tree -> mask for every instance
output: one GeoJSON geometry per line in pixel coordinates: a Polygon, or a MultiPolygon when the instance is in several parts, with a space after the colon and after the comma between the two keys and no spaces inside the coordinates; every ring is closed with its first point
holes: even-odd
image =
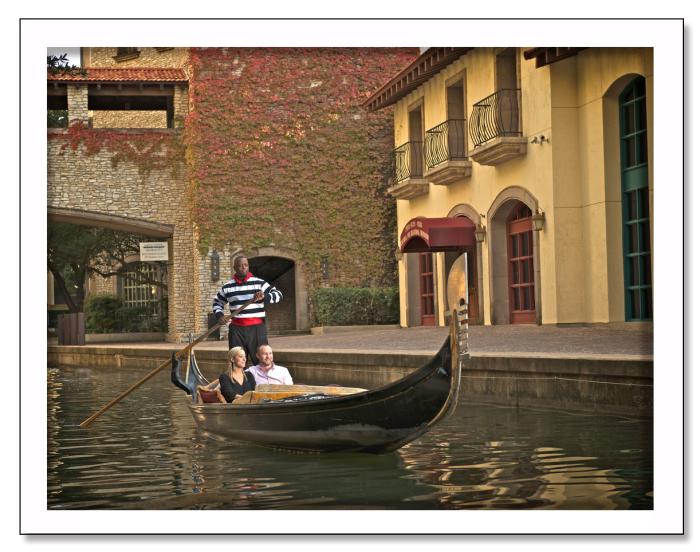
{"type": "Polygon", "coordinates": [[[78,66],[69,64],[67,54],[63,54],[61,56],[47,55],[47,68],[50,73],[55,74],[61,73],[68,74],[79,74],[84,76],[88,74],[85,69],[78,66]]]}
{"type": "MultiPolygon", "coordinates": [[[[108,277],[118,275],[122,267],[127,264],[126,258],[139,252],[139,236],[104,228],[97,228],[50,222],[48,226],[48,267],[54,277],[55,283],[64,295],[70,312],[82,312],[85,298],[85,282],[90,275],[97,275],[108,277]],[[72,290],[77,291],[75,299],[71,295],[72,290]]],[[[149,280],[144,277],[143,283],[166,287],[162,282],[149,280]]]]}
{"type": "MultiPolygon", "coordinates": [[[[61,56],[47,55],[47,71],[52,74],[87,75],[87,71],[85,69],[75,65],[69,64],[67,54],[63,53],[61,56]]],[[[66,128],[68,125],[68,114],[67,109],[53,109],[49,108],[47,111],[47,128],[66,128]]]]}

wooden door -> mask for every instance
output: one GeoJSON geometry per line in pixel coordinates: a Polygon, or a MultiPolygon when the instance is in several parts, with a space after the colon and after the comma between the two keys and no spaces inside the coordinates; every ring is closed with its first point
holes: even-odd
{"type": "Polygon", "coordinates": [[[420,301],[421,309],[421,326],[435,326],[434,282],[433,273],[432,253],[419,253],[419,260],[420,301]]]}
{"type": "Polygon", "coordinates": [[[507,230],[508,272],[509,292],[510,324],[534,324],[536,320],[534,279],[534,267],[532,221],[532,213],[526,205],[520,203],[512,212],[508,219],[507,230]]]}

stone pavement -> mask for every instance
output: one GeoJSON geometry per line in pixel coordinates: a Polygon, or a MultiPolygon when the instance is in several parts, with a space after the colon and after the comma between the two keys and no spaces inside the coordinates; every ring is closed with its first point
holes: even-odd
{"type": "MultiPolygon", "coordinates": [[[[470,326],[469,331],[469,350],[475,355],[524,356],[536,355],[570,357],[605,356],[626,357],[651,357],[653,353],[653,326],[649,323],[612,323],[614,324],[518,326],[470,326]]],[[[292,351],[303,350],[427,353],[433,353],[440,347],[448,332],[448,328],[383,328],[363,329],[339,331],[333,329],[322,335],[305,334],[270,336],[270,343],[274,350],[292,351]]],[[[126,346],[133,348],[150,347],[180,349],[182,344],[160,343],[133,343],[93,344],[101,347],[126,346]]],[[[223,341],[204,341],[197,349],[226,349],[227,343],[223,341]]]]}
{"type": "MultiPolygon", "coordinates": [[[[548,353],[567,356],[609,355],[653,356],[653,330],[651,324],[595,324],[597,325],[565,326],[548,325],[536,326],[470,326],[469,331],[469,350],[474,354],[548,353]]],[[[346,349],[372,351],[388,351],[435,352],[447,336],[448,328],[414,328],[367,330],[353,332],[331,333],[323,335],[270,336],[270,342],[273,348],[288,350],[305,349],[346,349]]]]}

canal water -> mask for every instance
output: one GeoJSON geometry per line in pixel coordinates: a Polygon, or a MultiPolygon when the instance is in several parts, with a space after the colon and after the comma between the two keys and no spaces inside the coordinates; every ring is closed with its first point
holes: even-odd
{"type": "Polygon", "coordinates": [[[460,403],[455,413],[419,439],[394,452],[385,455],[296,453],[270,450],[243,443],[217,441],[199,432],[185,404],[185,395],[170,384],[167,373],[158,375],[97,419],[88,429],[80,429],[79,423],[140,378],[140,373],[133,371],[64,367],[48,369],[48,509],[547,509],[653,509],[653,445],[651,421],[608,416],[574,414],[543,410],[460,403]]]}

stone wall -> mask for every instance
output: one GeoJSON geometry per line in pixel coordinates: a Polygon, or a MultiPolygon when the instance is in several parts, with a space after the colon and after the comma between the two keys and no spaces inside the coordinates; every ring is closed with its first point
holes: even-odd
{"type": "Polygon", "coordinates": [[[89,113],[92,128],[167,128],[167,111],[135,111],[113,110],[91,110],[89,113]]]}
{"type": "Polygon", "coordinates": [[[178,341],[189,332],[200,328],[195,312],[197,273],[195,269],[195,242],[190,210],[183,199],[187,196],[187,182],[183,155],[168,155],[167,149],[180,142],[180,131],[171,129],[157,130],[125,130],[121,131],[92,129],[83,130],[85,141],[76,138],[73,130],[49,130],[48,149],[47,199],[49,207],[86,210],[133,219],[174,225],[170,260],[168,265],[169,325],[168,340],[178,341]],[[156,144],[162,138],[162,142],[147,159],[128,160],[119,154],[131,140],[138,144],[147,139],[156,144]],[[87,142],[98,138],[104,139],[103,143],[87,142]]]}
{"type": "Polygon", "coordinates": [[[87,85],[78,85],[68,84],[67,89],[68,119],[69,125],[77,121],[87,122],[89,117],[88,112],[88,102],[87,85]]]}
{"type": "Polygon", "coordinates": [[[157,48],[149,47],[140,48],[139,56],[131,59],[120,60],[115,58],[117,51],[116,47],[109,48],[83,48],[84,60],[85,67],[156,67],[160,68],[169,67],[186,67],[188,56],[188,48],[173,48],[160,51],[157,48]]]}

